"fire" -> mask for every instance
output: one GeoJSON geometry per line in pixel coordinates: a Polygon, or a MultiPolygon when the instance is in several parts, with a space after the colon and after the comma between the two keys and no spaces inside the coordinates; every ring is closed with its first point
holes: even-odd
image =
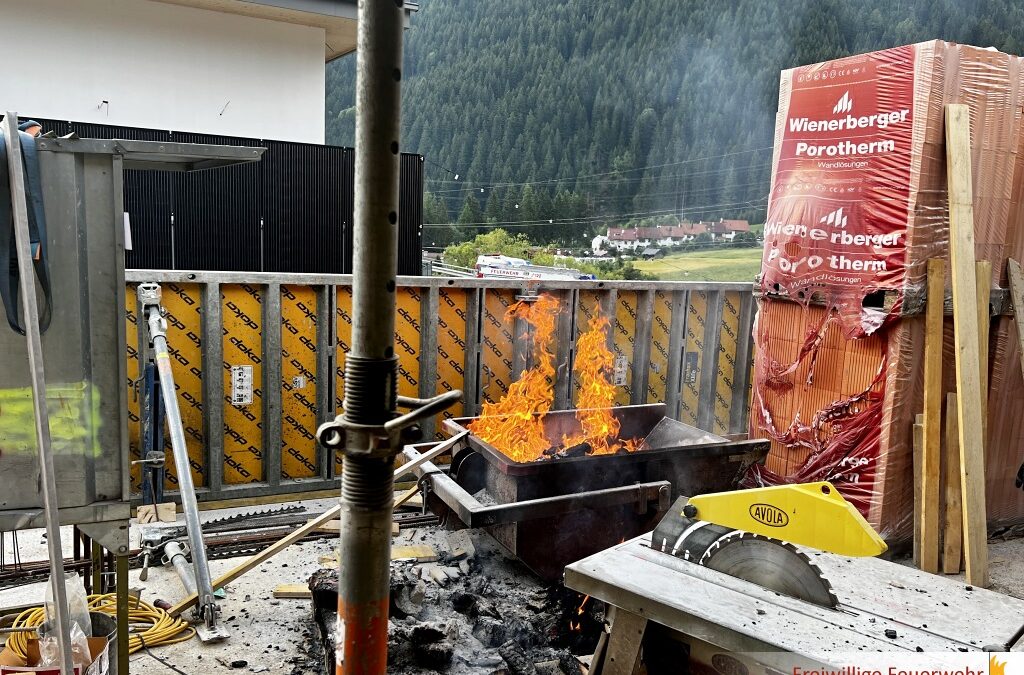
{"type": "Polygon", "coordinates": [[[577,615],[582,615],[585,607],[590,598],[589,594],[585,596],[577,609],[577,615]]]}
{"type": "MultiPolygon", "coordinates": [[[[541,295],[535,302],[518,302],[507,311],[505,321],[522,319],[534,327],[531,341],[534,367],[524,372],[499,402],[483,404],[480,417],[468,427],[475,435],[499,449],[514,461],[525,462],[539,459],[557,443],[545,435],[544,417],[550,410],[554,400],[555,360],[553,345],[559,303],[553,296],[541,295]]],[[[623,442],[618,439],[620,424],[611,412],[615,402],[615,386],[610,382],[609,375],[614,369],[614,356],[607,346],[609,319],[596,314],[589,322],[589,330],[577,340],[574,370],[580,387],[576,416],[581,428],[577,434],[563,437],[558,448],[565,449],[586,443],[590,449],[587,454],[611,454],[622,451],[634,452],[638,444],[634,438],[623,442]]]]}
{"type": "Polygon", "coordinates": [[[533,327],[532,345],[535,367],[522,373],[520,379],[511,385],[506,395],[498,403],[484,403],[479,418],[469,428],[476,436],[500,449],[513,460],[523,462],[539,458],[553,443],[545,437],[543,417],[551,408],[554,398],[552,382],[555,376],[554,357],[552,350],[558,304],[557,298],[542,294],[535,302],[521,301],[509,308],[504,319],[510,323],[520,317],[533,327]]]}
{"type": "Polygon", "coordinates": [[[585,442],[591,444],[591,454],[611,454],[623,447],[617,441],[621,423],[612,415],[611,409],[615,402],[615,388],[607,376],[614,368],[614,356],[607,346],[608,319],[597,314],[589,322],[589,330],[578,338],[574,368],[580,387],[577,417],[581,425],[581,431],[576,437],[563,439],[563,447],[570,447],[585,442]]]}

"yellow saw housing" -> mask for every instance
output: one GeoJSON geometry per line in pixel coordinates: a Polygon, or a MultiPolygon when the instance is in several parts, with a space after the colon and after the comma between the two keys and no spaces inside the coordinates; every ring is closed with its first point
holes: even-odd
{"type": "Polygon", "coordinates": [[[859,512],[828,482],[811,483],[758,488],[702,495],[690,498],[683,512],[684,516],[842,555],[857,557],[876,556],[888,550],[886,544],[859,512]]]}

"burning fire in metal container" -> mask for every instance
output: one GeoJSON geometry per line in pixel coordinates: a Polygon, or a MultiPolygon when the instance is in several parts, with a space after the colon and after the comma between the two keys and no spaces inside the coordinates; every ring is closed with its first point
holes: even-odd
{"type": "Polygon", "coordinates": [[[468,427],[474,434],[517,462],[534,461],[548,457],[581,454],[610,454],[636,451],[638,443],[637,439],[619,440],[620,423],[612,413],[616,390],[609,377],[614,367],[614,356],[607,346],[608,318],[596,314],[589,322],[589,330],[577,340],[574,370],[580,387],[576,415],[580,431],[563,437],[555,446],[545,433],[545,417],[554,402],[555,359],[553,342],[559,305],[557,298],[542,294],[535,302],[520,301],[508,309],[505,318],[509,323],[521,318],[532,327],[531,343],[534,366],[523,373],[499,402],[484,404],[479,418],[468,427]]]}

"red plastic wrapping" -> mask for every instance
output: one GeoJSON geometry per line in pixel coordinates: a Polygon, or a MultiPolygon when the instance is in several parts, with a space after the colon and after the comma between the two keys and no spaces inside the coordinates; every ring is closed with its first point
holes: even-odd
{"type": "MultiPolygon", "coordinates": [[[[773,440],[768,462],[748,475],[747,485],[831,480],[888,540],[908,538],[912,530],[913,493],[912,430],[914,416],[921,411],[923,328],[920,312],[927,259],[948,256],[944,128],[944,106],[964,102],[971,110],[976,257],[992,261],[994,282],[1005,278],[1005,258],[1024,253],[1024,225],[1020,206],[1024,180],[1021,115],[1024,103],[1021,60],[996,51],[934,41],[789,70],[782,73],[771,193],[766,224],[759,311],[754,330],[756,352],[750,434],[773,440]]],[[[1024,455],[1024,405],[1013,320],[1005,319],[992,325],[989,442],[986,455],[990,521],[1024,521],[1024,493],[1015,490],[1013,479],[1024,455]]],[[[955,390],[952,353],[947,352],[944,390],[955,390]]]]}

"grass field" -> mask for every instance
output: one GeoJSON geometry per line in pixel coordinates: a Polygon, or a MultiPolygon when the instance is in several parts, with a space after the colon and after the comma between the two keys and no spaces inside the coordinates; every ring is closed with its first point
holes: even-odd
{"type": "Polygon", "coordinates": [[[755,276],[760,270],[762,251],[760,247],[698,251],[673,254],[664,258],[650,261],[639,261],[633,262],[636,268],[656,276],[661,280],[718,281],[753,281],[755,276]]]}

